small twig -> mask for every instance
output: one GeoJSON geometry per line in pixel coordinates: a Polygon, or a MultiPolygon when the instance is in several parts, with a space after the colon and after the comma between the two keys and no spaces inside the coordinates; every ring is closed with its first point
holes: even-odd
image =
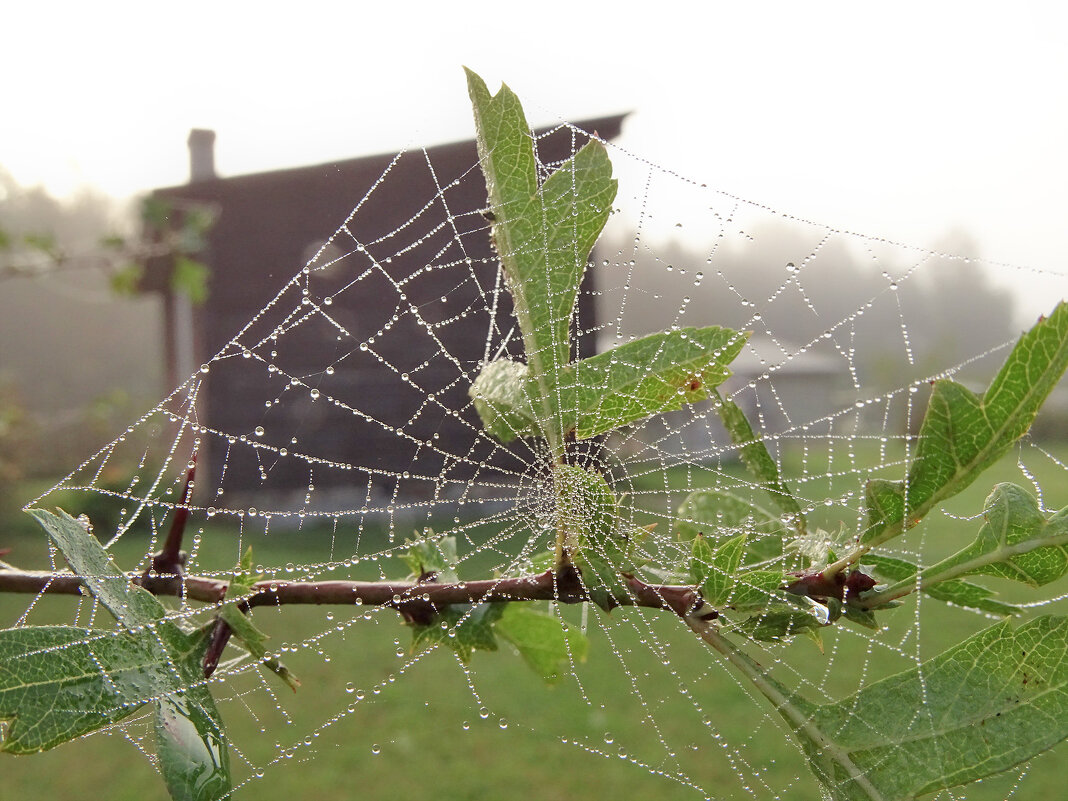
{"type": "Polygon", "coordinates": [[[803,734],[819,747],[824,758],[834,761],[856,785],[875,801],[881,801],[884,797],[865,773],[864,769],[856,764],[848,750],[837,743],[821,729],[815,720],[776,682],[768,674],[766,670],[747,654],[720,634],[715,628],[704,621],[686,618],[686,622],[693,632],[737,668],[784,718],[795,732],[803,734]]]}

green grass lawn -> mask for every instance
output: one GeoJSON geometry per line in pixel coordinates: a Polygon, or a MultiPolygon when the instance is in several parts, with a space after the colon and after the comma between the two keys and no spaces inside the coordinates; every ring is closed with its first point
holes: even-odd
{"type": "MultiPolygon", "coordinates": [[[[391,610],[289,607],[257,610],[255,620],[285,652],[284,659],[304,683],[295,695],[268,673],[240,672],[214,688],[232,741],[235,775],[252,778],[238,798],[419,798],[480,799],[519,795],[528,799],[749,797],[739,773],[757,797],[801,801],[820,797],[800,757],[768,706],[670,616],[646,610],[589,611],[590,657],[558,686],[546,686],[511,652],[477,653],[467,670],[443,649],[415,656],[409,650],[410,633],[391,610]]],[[[911,600],[887,617],[888,629],[874,639],[847,625],[825,635],[825,653],[803,639],[760,656],[783,680],[811,682],[810,693],[850,693],[861,683],[907,668],[909,655],[932,656],[992,621],[930,601],[911,600]]],[[[165,799],[164,786],[141,751],[153,749],[149,724],[138,721],[31,757],[1,757],[0,799],[165,799]]],[[[1007,480],[1030,484],[1016,461],[1020,458],[1042,487],[1047,508],[1068,506],[1068,471],[1026,445],[914,531],[901,546],[922,551],[930,562],[970,541],[980,522],[973,519],[994,482],[1007,480]]],[[[296,567],[280,576],[300,576],[302,566],[336,562],[355,552],[354,531],[273,532],[266,537],[213,526],[202,531],[194,570],[223,571],[235,561],[242,544],[254,544],[256,563],[296,567]]],[[[785,462],[805,498],[841,498],[858,489],[858,467],[874,454],[841,452],[801,467],[794,453],[785,462]]],[[[1055,798],[1062,794],[1061,749],[1034,760],[1015,798],[1055,798]]],[[[663,505],[664,481],[674,490],[695,485],[695,476],[674,470],[667,476],[632,481],[629,490],[663,505]]],[[[79,601],[71,597],[37,600],[28,623],[70,622],[79,601]]],[[[41,537],[20,535],[0,545],[16,549],[7,559],[29,567],[48,564],[41,537]]],[[[1014,772],[952,796],[980,801],[1006,798],[1019,778],[1014,772]]],[[[131,569],[145,553],[146,541],[130,536],[113,549],[120,564],[131,569]]],[[[0,596],[0,625],[11,625],[26,611],[30,596],[0,596]]],[[[485,550],[466,564],[471,577],[502,561],[499,551],[485,550]]],[[[1057,596],[1068,589],[1063,582],[1040,593],[999,584],[1011,599],[1057,596]]],[[[362,532],[360,554],[389,546],[382,528],[362,532]]],[[[362,577],[403,574],[403,566],[373,563],[351,572],[362,577]]],[[[819,506],[812,517],[828,525],[846,506],[819,506]]],[[[579,625],[583,610],[569,607],[564,614],[579,625]]],[[[1063,603],[1037,611],[1065,611],[1063,603]]],[[[323,578],[349,575],[343,568],[323,578]]]]}

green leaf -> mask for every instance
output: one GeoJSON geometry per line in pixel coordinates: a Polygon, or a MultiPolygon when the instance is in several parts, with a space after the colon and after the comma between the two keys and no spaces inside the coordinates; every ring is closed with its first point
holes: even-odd
{"type": "Polygon", "coordinates": [[[835,799],[901,801],[970,782],[1004,771],[1045,751],[1068,737],[1068,618],[1047,616],[1013,629],[1008,622],[999,623],[917,667],[875,683],[838,702],[816,707],[795,697],[778,709],[794,728],[819,779],[835,799]]]}
{"type": "Polygon", "coordinates": [[[843,606],[843,616],[847,619],[864,627],[873,630],[878,631],[880,626],[874,613],[872,610],[849,604],[843,606]]]}
{"type": "Polygon", "coordinates": [[[173,662],[165,666],[166,672],[180,687],[155,699],[155,726],[159,767],[174,801],[213,801],[229,797],[231,788],[228,747],[220,716],[202,675],[202,661],[210,627],[203,628],[194,636],[184,634],[171,624],[164,624],[163,633],[173,662]]]}
{"type": "Polygon", "coordinates": [[[243,613],[237,604],[251,593],[253,585],[263,577],[252,571],[252,547],[248,546],[228,585],[223,604],[219,611],[219,617],[223,619],[230,628],[234,636],[240,641],[251,656],[262,663],[273,672],[295,692],[301,684],[300,680],[278,659],[268,656],[266,643],[270,638],[253,624],[248,614],[243,613]]]}
{"type": "Polygon", "coordinates": [[[1011,483],[1003,483],[995,486],[984,505],[985,521],[972,545],[957,554],[925,571],[925,577],[964,570],[969,574],[983,574],[1019,581],[1034,587],[1042,586],[1064,576],[1068,569],[1068,506],[1047,519],[1034,497],[1024,489],[1011,483]]]}
{"type": "MultiPolygon", "coordinates": [[[[202,674],[201,661],[207,646],[207,628],[188,635],[165,617],[165,609],[154,596],[135,584],[116,566],[104,549],[80,522],[61,510],[59,516],[43,510],[30,510],[96,599],[112,613],[125,630],[107,634],[101,641],[117,643],[106,661],[100,661],[94,638],[80,645],[70,642],[59,650],[27,652],[15,671],[16,691],[22,674],[38,675],[45,680],[14,695],[14,706],[0,710],[0,715],[25,720],[39,719],[41,703],[49,703],[49,715],[67,716],[79,721],[78,727],[94,724],[80,734],[110,722],[101,705],[111,704],[127,713],[150,699],[154,702],[160,767],[173,798],[200,800],[219,799],[230,792],[229,756],[220,718],[202,674]],[[54,707],[54,692],[77,680],[89,682],[81,699],[72,698],[70,707],[54,707]],[[114,683],[111,673],[128,673],[128,682],[114,683]],[[56,655],[70,654],[64,661],[56,655]]],[[[68,729],[52,724],[44,727],[53,734],[47,745],[38,744],[38,750],[70,738],[68,729]],[[63,731],[64,737],[56,741],[56,731],[63,731]]],[[[79,630],[60,627],[47,636],[62,639],[79,630]]],[[[25,635],[10,635],[16,649],[25,635]]]]}
{"type": "Polygon", "coordinates": [[[715,606],[726,604],[731,597],[735,584],[735,577],[746,549],[747,534],[743,532],[713,549],[704,537],[699,535],[694,541],[691,563],[691,570],[695,582],[701,585],[701,592],[706,601],[715,606]]]}
{"type": "Polygon", "coordinates": [[[495,216],[506,211],[510,217],[518,218],[538,188],[535,157],[531,132],[518,97],[504,84],[496,96],[492,97],[483,79],[469,69],[465,69],[474,115],[480,161],[495,216]]]}
{"type": "Polygon", "coordinates": [[[628,598],[624,574],[632,574],[639,568],[637,549],[649,532],[622,524],[616,498],[602,476],[577,466],[563,464],[554,467],[554,487],[558,505],[558,526],[563,528],[568,551],[575,566],[580,570],[583,582],[592,601],[608,611],[615,605],[616,599],[628,598]]]}
{"type": "Polygon", "coordinates": [[[769,642],[783,641],[801,633],[813,635],[816,642],[822,652],[822,644],[817,631],[828,624],[825,608],[810,599],[802,599],[809,604],[809,608],[802,608],[795,604],[787,603],[776,603],[768,605],[757,614],[751,616],[739,623],[732,629],[754,640],[769,642]]]}
{"type": "Polygon", "coordinates": [[[53,259],[59,258],[61,254],[59,247],[54,235],[48,232],[24,234],[22,238],[23,244],[35,250],[39,251],[53,259]]]}
{"type": "MultiPolygon", "coordinates": [[[[1013,606],[1002,612],[991,606],[996,603],[985,598],[993,593],[958,580],[961,575],[989,575],[1022,582],[1037,587],[1060,578],[1068,571],[1068,508],[1063,509],[1047,519],[1030,493],[1015,484],[1003,483],[996,485],[984,504],[985,521],[973,543],[956,554],[922,571],[918,584],[928,594],[965,605],[961,597],[978,602],[977,607],[1000,614],[1017,611],[1013,606]]],[[[913,573],[901,575],[897,582],[875,596],[898,597],[917,584],[913,573]]],[[[877,565],[886,558],[874,558],[869,555],[863,559],[877,565]]]]}
{"type": "Polygon", "coordinates": [[[60,626],[43,626],[0,630],[0,719],[11,721],[1,749],[9,753],[26,754],[46,750],[124,718],[150,699],[156,687],[154,679],[164,655],[155,636],[133,636],[119,632],[60,626]]]}
{"type": "Polygon", "coordinates": [[[1021,337],[987,391],[981,396],[948,379],[936,381],[919,434],[915,457],[903,482],[880,481],[869,486],[866,492],[869,524],[862,541],[869,546],[881,543],[915,524],[938,503],[968,487],[980,473],[996,461],[1027,431],[1039,409],[1068,366],[1068,306],[1063,302],[1021,337]]]}
{"type": "Polygon", "coordinates": [[[458,580],[456,569],[459,562],[455,537],[449,536],[436,538],[432,529],[426,528],[423,539],[411,545],[401,557],[409,568],[413,577],[418,578],[428,574],[435,574],[439,581],[454,582],[458,580]]]}
{"type": "Polygon", "coordinates": [[[163,198],[153,195],[149,195],[142,200],[140,209],[142,222],[153,228],[162,229],[168,225],[173,209],[172,204],[163,198]]]}
{"type": "Polygon", "coordinates": [[[755,570],[741,573],[736,577],[732,591],[726,601],[730,607],[739,610],[765,609],[773,602],[792,603],[792,597],[784,591],[785,577],[781,571],[767,570],[755,570]]]}
{"type": "Polygon", "coordinates": [[[741,496],[727,490],[711,489],[692,492],[680,505],[674,520],[675,537],[681,540],[691,540],[701,534],[717,542],[741,532],[747,532],[748,549],[742,563],[768,560],[780,557],[783,552],[783,541],[787,533],[786,528],[779,516],[741,496]]]}
{"type": "Polygon", "coordinates": [[[709,575],[709,568],[715,557],[715,548],[703,534],[698,533],[692,542],[690,568],[692,583],[699,585],[703,584],[709,575]]]}
{"type": "Polygon", "coordinates": [[[883,479],[871,479],[865,486],[865,506],[870,524],[865,536],[882,542],[900,532],[906,509],[903,482],[883,479]],[[897,529],[891,521],[896,521],[897,529]],[[881,526],[877,532],[875,526],[881,526]]]}
{"type": "MultiPolygon", "coordinates": [[[[1019,607],[992,599],[995,593],[987,588],[957,579],[951,579],[924,588],[924,593],[933,598],[960,606],[979,610],[1002,616],[1008,616],[1016,614],[1020,611],[1019,607]]],[[[878,576],[894,582],[915,584],[915,576],[918,569],[917,565],[901,559],[868,554],[862,559],[863,565],[870,565],[878,576]]]]}
{"type": "Polygon", "coordinates": [[[201,305],[206,301],[208,294],[208,283],[210,276],[210,269],[203,263],[185,256],[176,256],[171,278],[171,288],[176,292],[185,295],[193,305],[201,305]]]}
{"type": "Polygon", "coordinates": [[[617,188],[606,151],[596,139],[591,141],[538,186],[537,165],[530,130],[517,97],[506,85],[493,97],[480,77],[467,69],[468,85],[474,112],[478,150],[486,181],[493,222],[493,239],[499,254],[522,336],[531,380],[538,390],[531,395],[539,399],[537,418],[555,448],[563,442],[564,426],[552,388],[571,355],[569,329],[579,287],[590,251],[608,218],[617,188]]]}
{"type": "Polygon", "coordinates": [[[227,745],[215,707],[181,694],[171,694],[158,699],[155,725],[159,766],[171,796],[176,801],[215,801],[229,796],[231,788],[227,745]]]}
{"type": "Polygon", "coordinates": [[[527,395],[529,371],[525,364],[506,359],[499,359],[491,362],[483,368],[468,391],[482,423],[487,432],[502,442],[508,442],[517,438],[537,435],[538,431],[530,401],[527,395]]]}
{"type": "MultiPolygon", "coordinates": [[[[551,551],[541,551],[533,555],[529,558],[530,570],[534,572],[541,572],[552,568],[554,565],[555,554],[551,551]]],[[[530,571],[523,571],[525,573],[530,571]]]]}
{"type": "Polygon", "coordinates": [[[230,790],[228,758],[221,722],[199,669],[206,642],[203,630],[195,635],[187,635],[167,620],[133,633],[58,626],[17,628],[0,631],[0,719],[12,721],[0,750],[18,755],[45,750],[125,718],[151,699],[155,707],[159,763],[174,798],[218,799],[230,790]]]}
{"type": "Polygon", "coordinates": [[[618,538],[619,512],[616,498],[604,478],[599,474],[575,465],[562,464],[554,466],[553,475],[555,495],[558,500],[558,526],[562,526],[568,535],[568,545],[575,548],[602,547],[618,538]]]}
{"type": "Polygon", "coordinates": [[[715,553],[714,566],[719,573],[733,577],[738,570],[746,548],[747,534],[743,533],[718,546],[715,553]]]}
{"type": "Polygon", "coordinates": [[[743,411],[734,402],[715,393],[718,401],[716,409],[733,443],[740,448],[739,454],[742,461],[766,492],[771,501],[790,521],[793,527],[801,534],[805,534],[806,522],[802,509],[781,476],[778,464],[770,454],[763,440],[757,437],[743,411]]]}
{"type": "Polygon", "coordinates": [[[689,327],[650,335],[572,364],[564,369],[559,380],[563,414],[565,418],[575,409],[574,425],[576,439],[586,439],[654,415],[676,410],[686,405],[704,400],[713,395],[713,389],[731,375],[727,366],[738,354],[748,338],[748,334],[714,326],[702,328],[689,327]]]}
{"type": "Polygon", "coordinates": [[[27,512],[42,526],[61,552],[75,574],[83,580],[92,595],[111,612],[128,631],[135,633],[165,616],[166,609],[155,597],[132,582],[130,578],[117,567],[108,554],[83,524],[62,510],[57,515],[42,509],[32,509],[27,512]]]}
{"type": "Polygon", "coordinates": [[[442,611],[435,621],[429,625],[413,625],[413,651],[424,649],[436,644],[443,644],[455,652],[463,664],[468,664],[474,650],[497,651],[498,647],[494,633],[494,625],[503,613],[506,603],[486,603],[474,607],[467,605],[452,605],[442,611]]]}
{"type": "Polygon", "coordinates": [[[112,291],[122,296],[131,297],[138,295],[144,270],[140,264],[130,263],[112,273],[109,280],[112,291]]]}
{"type": "Polygon", "coordinates": [[[224,598],[229,601],[246,596],[251,592],[254,585],[262,578],[262,574],[257,574],[253,569],[253,553],[251,545],[246,548],[241,557],[235,571],[230,578],[224,598]]]}
{"type": "MultiPolygon", "coordinates": [[[[195,204],[184,208],[182,220],[183,231],[190,236],[203,237],[213,226],[216,220],[216,213],[211,206],[203,204],[195,204]]],[[[199,249],[198,246],[192,249],[199,249]]]]}
{"type": "Polygon", "coordinates": [[[588,641],[578,629],[567,625],[557,617],[534,609],[528,605],[514,603],[504,605],[505,609],[494,627],[496,633],[516,647],[527,663],[548,682],[553,683],[570,674],[572,665],[585,661],[588,649],[588,641]]]}

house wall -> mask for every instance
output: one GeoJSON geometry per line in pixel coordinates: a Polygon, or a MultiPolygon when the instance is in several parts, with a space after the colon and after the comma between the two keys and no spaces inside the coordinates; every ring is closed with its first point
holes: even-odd
{"type": "MultiPolygon", "coordinates": [[[[195,183],[157,193],[175,203],[208,203],[218,214],[204,258],[212,268],[209,299],[196,315],[196,339],[204,363],[218,353],[201,391],[200,422],[219,433],[239,437],[262,425],[265,433],[254,441],[315,457],[311,460],[280,457],[215,436],[208,447],[209,485],[221,484],[228,493],[301,492],[314,483],[317,492],[339,487],[376,505],[394,498],[430,498],[460,491],[484,463],[510,472],[524,469],[524,457],[477,436],[480,427],[466,393],[485,353],[487,332],[496,324],[495,344],[514,326],[509,296],[502,290],[493,322],[486,298],[494,287],[498,262],[488,236],[486,189],[473,141],[429,149],[306,168],[195,183]],[[347,217],[344,227],[298,282],[288,283],[347,217]],[[317,303],[332,298],[321,314],[302,315],[301,292],[317,303]],[[299,389],[290,389],[286,376],[299,377],[299,389]],[[278,369],[267,379],[267,364],[278,369]]],[[[567,128],[537,141],[542,163],[564,160],[572,149],[572,133],[567,128]]],[[[588,287],[580,295],[578,314],[584,328],[593,328],[594,306],[588,287]]],[[[594,126],[610,136],[619,131],[620,117],[594,126]]],[[[508,354],[521,357],[521,339],[517,330],[511,337],[508,354]]],[[[593,352],[591,337],[580,341],[581,357],[593,352]]]]}

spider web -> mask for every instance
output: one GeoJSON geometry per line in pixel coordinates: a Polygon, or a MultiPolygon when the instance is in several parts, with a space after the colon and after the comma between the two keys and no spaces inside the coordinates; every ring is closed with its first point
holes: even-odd
{"type": "MultiPolygon", "coordinates": [[[[444,179],[428,150],[399,153],[332,235],[259,312],[181,386],[33,504],[89,512],[97,534],[126,570],[144,572],[163,538],[195,456],[198,464],[187,537],[188,573],[225,579],[250,544],[258,572],[276,580],[399,579],[407,572],[399,558],[413,542],[457,538],[462,579],[533,572],[531,556],[552,546],[552,488],[543,450],[527,439],[503,446],[482,430],[467,393],[484,362],[501,357],[523,360],[522,345],[498,263],[487,249],[489,222],[465,198],[486,193],[478,163],[444,179]],[[401,168],[414,164],[434,180],[436,191],[416,199],[407,220],[377,232],[362,222],[401,168]]],[[[391,608],[351,606],[259,609],[254,619],[304,684],[295,697],[258,664],[229,653],[210,683],[230,735],[238,797],[280,798],[298,789],[375,786],[400,795],[501,795],[521,783],[532,798],[651,793],[662,798],[814,799],[818,789],[784,723],[762,697],[674,616],[659,610],[549,606],[591,640],[588,657],[574,653],[561,683],[548,688],[505,646],[462,663],[443,645],[412,651],[409,633],[391,608]],[[347,779],[322,775],[343,764],[347,779]]],[[[864,481],[903,476],[932,378],[950,376],[983,388],[1018,336],[1006,283],[1024,283],[1046,299],[1064,296],[1068,285],[1061,276],[895,243],[799,219],[665,170],[610,145],[621,188],[610,228],[594,252],[573,327],[579,353],[589,354],[663,328],[720,324],[754,332],[722,393],[743,408],[820,534],[809,546],[861,528],[864,481]],[[948,296],[979,287],[965,311],[948,296]]],[[[718,489],[763,505],[766,501],[709,404],[703,402],[573,446],[574,461],[602,473],[620,497],[626,522],[654,527],[647,547],[652,565],[669,570],[688,558],[675,535],[683,500],[694,490],[718,489]]],[[[840,698],[883,676],[911,668],[990,623],[988,616],[912,596],[874,633],[841,624],[824,631],[822,651],[806,639],[745,646],[777,680],[819,702],[840,698]]],[[[984,476],[979,489],[955,500],[885,552],[929,565],[972,539],[980,523],[981,500],[995,480],[984,476]]],[[[1065,506],[1063,447],[1025,438],[996,474],[1034,488],[1045,509],[1065,506]]],[[[41,596],[16,611],[18,625],[71,621],[106,626],[94,601],[41,596]]],[[[939,793],[941,799],[1025,797],[1047,785],[1028,775],[1042,758],[982,784],[939,793]]],[[[136,715],[85,741],[120,737],[152,761],[151,719],[136,715]]],[[[189,621],[205,620],[214,609],[174,599],[171,615],[189,621]]],[[[549,133],[581,141],[585,133],[563,127],[549,133]]]]}

